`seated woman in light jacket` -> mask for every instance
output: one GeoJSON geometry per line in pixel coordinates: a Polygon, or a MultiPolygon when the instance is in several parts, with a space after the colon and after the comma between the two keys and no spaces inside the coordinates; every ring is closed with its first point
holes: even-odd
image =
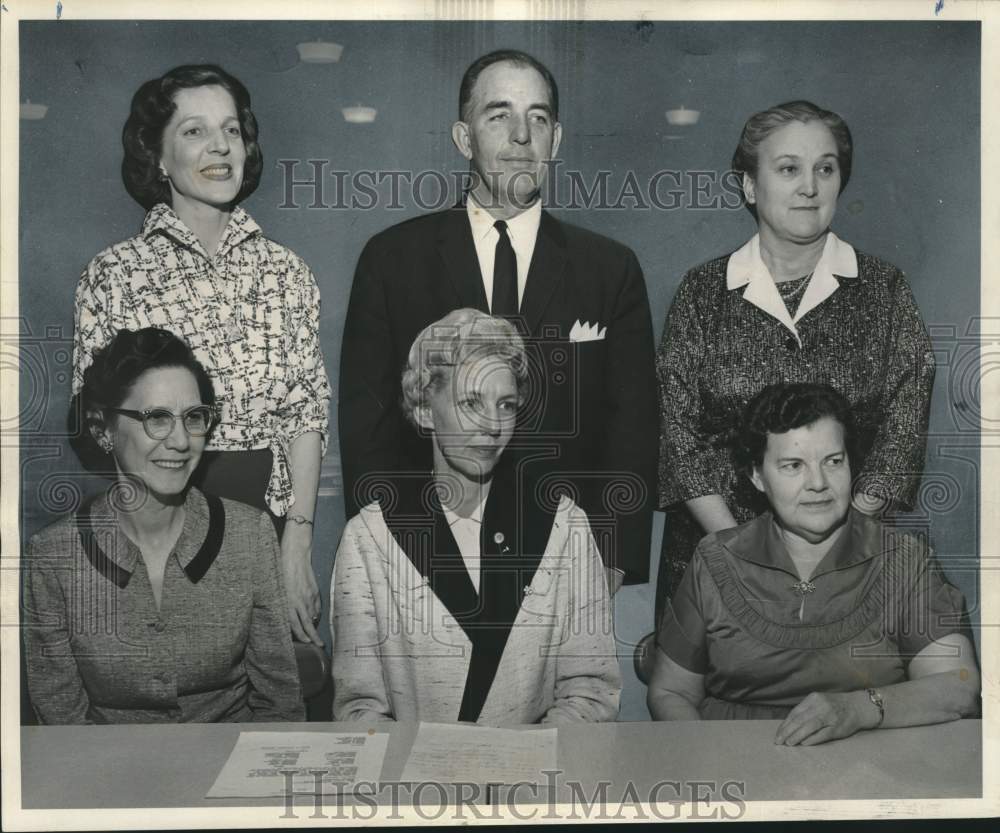
{"type": "Polygon", "coordinates": [[[137,331],[121,330],[96,355],[84,375],[78,405],[87,425],[74,444],[86,466],[109,475],[112,486],[31,538],[23,561],[24,587],[23,629],[30,699],[39,719],[46,724],[295,721],[305,718],[287,618],[277,539],[270,518],[258,509],[198,491],[190,482],[215,422],[215,393],[209,376],[185,342],[163,329],[145,328],[137,331]]]}
{"type": "Polygon", "coordinates": [[[795,383],[770,385],[748,404],[737,450],[737,462],[772,508],[748,523],[704,537],[663,616],[648,697],[650,712],[657,720],[742,719],[780,719],[774,742],[787,745],[811,745],[849,736],[859,730],[940,723],[972,715],[978,708],[979,676],[971,642],[961,631],[963,597],[943,576],[924,540],[883,524],[851,506],[853,423],[846,398],[827,385],[795,383]]]}
{"type": "Polygon", "coordinates": [[[403,378],[404,410],[417,429],[431,434],[434,464],[433,473],[389,474],[360,485],[373,499],[347,525],[337,554],[331,596],[335,720],[372,721],[390,720],[463,721],[494,725],[614,720],[618,713],[621,684],[613,636],[610,599],[604,570],[585,514],[566,496],[549,499],[518,478],[515,467],[501,461],[525,397],[527,370],[523,341],[509,322],[464,308],[423,329],[412,345],[403,378]]]}

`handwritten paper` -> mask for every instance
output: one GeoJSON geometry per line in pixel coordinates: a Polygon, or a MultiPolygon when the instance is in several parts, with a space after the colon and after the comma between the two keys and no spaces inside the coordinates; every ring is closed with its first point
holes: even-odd
{"type": "Polygon", "coordinates": [[[483,784],[546,783],[542,770],[555,770],[557,761],[557,732],[556,728],[536,730],[515,730],[451,724],[421,723],[405,766],[401,780],[405,782],[433,781],[439,783],[465,782],[483,784]]]}
{"type": "Polygon", "coordinates": [[[241,732],[234,748],[212,787],[207,794],[207,798],[256,797],[283,796],[293,791],[298,794],[329,794],[352,791],[358,782],[376,783],[379,779],[388,741],[388,734],[303,732],[241,732]]]}

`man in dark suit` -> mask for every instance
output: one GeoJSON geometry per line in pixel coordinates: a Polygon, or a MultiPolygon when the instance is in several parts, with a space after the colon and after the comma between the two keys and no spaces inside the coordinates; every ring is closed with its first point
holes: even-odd
{"type": "Polygon", "coordinates": [[[658,428],[651,316],[641,268],[632,250],[609,239],[558,220],[541,209],[539,190],[561,139],[557,84],[548,69],[526,53],[504,50],[484,55],[467,69],[460,90],[460,119],[452,128],[454,144],[471,163],[471,186],[464,205],[400,223],[372,237],[358,260],[345,327],[340,371],[339,432],[348,518],[379,493],[379,473],[431,469],[430,443],[404,421],[399,405],[401,369],[417,332],[457,308],[469,307],[511,318],[526,337],[531,367],[531,393],[519,413],[518,430],[510,447],[519,457],[524,481],[545,499],[557,502],[559,491],[568,491],[587,513],[606,566],[623,570],[626,582],[647,582],[658,428]]]}

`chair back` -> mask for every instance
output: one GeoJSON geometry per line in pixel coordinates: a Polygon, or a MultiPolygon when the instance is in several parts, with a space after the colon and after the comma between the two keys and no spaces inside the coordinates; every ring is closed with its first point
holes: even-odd
{"type": "Polygon", "coordinates": [[[650,632],[641,638],[636,645],[633,656],[634,668],[637,677],[644,685],[648,685],[652,672],[656,648],[655,638],[656,632],[650,632]]]}
{"type": "Polygon", "coordinates": [[[325,652],[320,648],[312,643],[300,642],[293,642],[300,683],[303,699],[307,702],[318,695],[324,688],[330,679],[330,662],[325,652]]]}

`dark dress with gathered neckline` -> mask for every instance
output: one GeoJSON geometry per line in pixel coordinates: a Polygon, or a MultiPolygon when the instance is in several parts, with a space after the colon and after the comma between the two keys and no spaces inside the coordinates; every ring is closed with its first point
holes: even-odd
{"type": "Polygon", "coordinates": [[[704,719],[781,719],[810,692],[843,692],[904,682],[909,660],[932,642],[963,629],[963,595],[948,583],[922,539],[891,527],[852,509],[840,536],[809,578],[813,589],[803,594],[794,587],[800,580],[769,512],[743,525],[703,538],[672,600],[666,605],[657,640],[660,649],[682,667],[704,676],[706,696],[699,711],[704,719]]]}

